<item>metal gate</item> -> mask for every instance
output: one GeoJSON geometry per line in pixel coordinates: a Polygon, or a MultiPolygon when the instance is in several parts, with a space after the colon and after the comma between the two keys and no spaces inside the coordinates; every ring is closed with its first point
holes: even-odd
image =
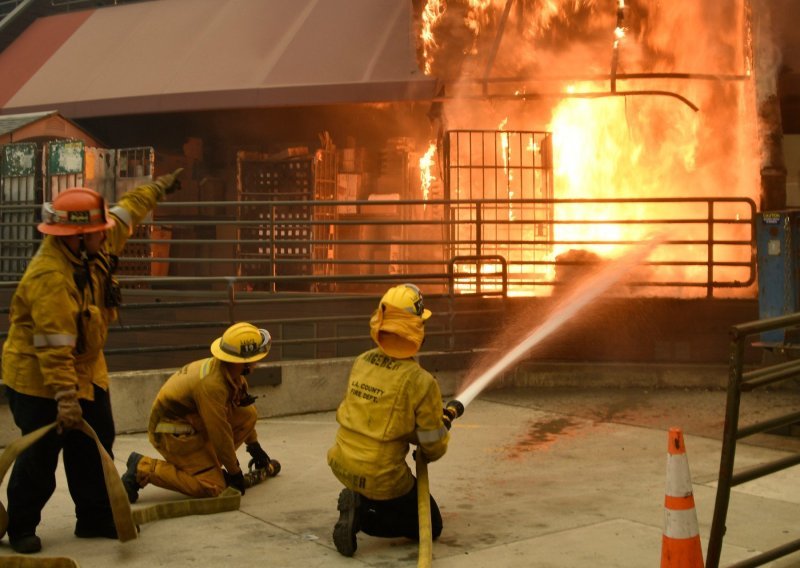
{"type": "MultiPolygon", "coordinates": [[[[96,190],[112,205],[127,191],[153,178],[154,152],[152,147],[113,149],[86,147],[81,140],[55,140],[40,145],[35,143],[14,143],[0,146],[0,280],[14,281],[19,279],[41,238],[35,226],[41,216],[39,209],[44,201],[52,201],[64,189],[83,186],[96,190]]],[[[120,273],[128,275],[150,275],[150,262],[127,261],[120,266],[120,273]]],[[[145,258],[152,256],[149,246],[131,243],[126,248],[123,256],[145,258]]],[[[152,226],[140,225],[134,238],[149,238],[152,226]]]]}
{"type": "MultiPolygon", "coordinates": [[[[237,242],[238,276],[278,276],[280,281],[269,284],[269,291],[288,290],[309,291],[309,281],[301,279],[293,280],[294,276],[307,277],[315,273],[315,247],[312,241],[322,236],[319,231],[326,231],[325,225],[316,228],[311,222],[315,217],[312,205],[319,195],[328,199],[334,195],[335,167],[329,172],[316,167],[318,158],[309,154],[279,158],[258,152],[239,151],[237,155],[237,199],[240,204],[237,215],[242,224],[237,226],[237,242]],[[316,175],[322,171],[325,175],[319,180],[322,185],[318,191],[316,175]],[[263,202],[272,202],[275,204],[264,207],[263,202]],[[262,202],[252,205],[247,202],[262,202]]],[[[331,208],[325,207],[320,213],[322,219],[330,221],[331,208]]],[[[330,150],[328,160],[335,160],[335,153],[330,150]]],[[[322,240],[328,240],[326,232],[322,240]]]]}
{"type": "Polygon", "coordinates": [[[34,229],[37,213],[34,206],[41,203],[41,191],[37,191],[37,181],[36,176],[41,152],[35,143],[18,143],[3,146],[0,156],[0,219],[0,280],[9,281],[17,280],[19,274],[23,273],[28,261],[32,256],[38,232],[34,229]]]}
{"type": "Polygon", "coordinates": [[[452,269],[462,276],[460,289],[481,292],[482,283],[492,283],[496,288],[502,279],[502,264],[507,264],[509,280],[523,282],[541,281],[549,277],[543,268],[553,251],[553,203],[545,201],[553,198],[553,171],[551,134],[547,132],[526,131],[453,130],[445,134],[444,150],[445,198],[456,202],[448,207],[451,249],[449,257],[457,259],[452,269]],[[482,200],[479,204],[470,203],[460,204],[459,200],[482,200]]]}

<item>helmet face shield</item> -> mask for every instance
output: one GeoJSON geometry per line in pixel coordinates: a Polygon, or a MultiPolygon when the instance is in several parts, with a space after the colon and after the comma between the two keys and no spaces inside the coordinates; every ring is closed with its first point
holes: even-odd
{"type": "Polygon", "coordinates": [[[271,336],[267,330],[258,328],[248,323],[237,323],[227,329],[223,335],[212,343],[211,352],[217,358],[224,361],[236,363],[248,363],[260,360],[268,355],[271,345],[271,336]]]}
{"type": "Polygon", "coordinates": [[[425,322],[432,314],[424,305],[422,294],[418,287],[412,284],[402,284],[389,289],[381,299],[378,308],[370,319],[370,334],[374,342],[389,356],[402,359],[413,356],[420,348],[424,340],[424,333],[425,322]]]}

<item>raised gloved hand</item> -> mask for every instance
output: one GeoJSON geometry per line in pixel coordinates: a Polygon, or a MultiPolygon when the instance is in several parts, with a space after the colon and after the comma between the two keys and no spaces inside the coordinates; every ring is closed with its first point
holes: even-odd
{"type": "Polygon", "coordinates": [[[57,391],[54,398],[57,402],[57,428],[59,432],[75,428],[82,422],[82,410],[79,404],[77,390],[73,388],[68,388],[57,391]]]}
{"type": "Polygon", "coordinates": [[[227,486],[232,487],[236,489],[243,495],[245,494],[245,481],[243,472],[241,470],[235,474],[231,474],[226,471],[223,471],[226,483],[227,486]]]}
{"type": "Polygon", "coordinates": [[[155,184],[163,194],[171,194],[180,189],[181,185],[180,181],[177,179],[183,170],[183,168],[179,168],[171,173],[160,176],[155,180],[155,184]]]}

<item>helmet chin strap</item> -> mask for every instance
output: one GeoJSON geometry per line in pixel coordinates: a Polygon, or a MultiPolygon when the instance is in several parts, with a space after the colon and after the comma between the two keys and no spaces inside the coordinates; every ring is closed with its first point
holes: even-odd
{"type": "Polygon", "coordinates": [[[89,257],[85,242],[84,234],[82,232],[79,236],[79,256],[84,263],[88,271],[88,261],[89,257]]]}
{"type": "Polygon", "coordinates": [[[90,257],[87,250],[84,237],[84,234],[79,234],[79,256],[82,262],[85,275],[86,283],[88,283],[91,294],[92,301],[94,301],[94,288],[91,276],[91,272],[89,264],[90,257]]]}

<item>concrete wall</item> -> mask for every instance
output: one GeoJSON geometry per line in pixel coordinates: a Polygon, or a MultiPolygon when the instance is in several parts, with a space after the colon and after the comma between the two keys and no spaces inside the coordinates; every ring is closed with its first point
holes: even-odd
{"type": "MultiPolygon", "coordinates": [[[[258,397],[255,404],[260,418],[334,410],[342,399],[353,358],[338,358],[272,363],[262,365],[263,370],[280,376],[279,384],[262,384],[269,381],[252,381],[250,392],[258,397]]],[[[117,433],[145,432],[150,408],[160,388],[175,369],[111,373],[111,400],[117,433]]],[[[450,355],[429,353],[420,355],[420,363],[437,377],[444,397],[452,396],[464,371],[442,368],[459,362],[450,355]]],[[[6,446],[19,436],[8,406],[0,404],[0,446],[6,446]]]]}
{"type": "MultiPolygon", "coordinates": [[[[640,387],[653,388],[724,388],[727,384],[728,368],[724,365],[591,363],[523,362],[493,381],[485,389],[516,387],[567,387],[584,388],[597,387],[620,388],[640,387]]],[[[250,378],[251,394],[258,396],[255,404],[261,418],[335,410],[343,397],[353,358],[341,358],[265,363],[250,378]]],[[[112,373],[111,398],[117,433],[145,432],[151,405],[161,386],[175,369],[112,373]]],[[[420,364],[436,376],[445,400],[452,398],[458,394],[471,358],[479,352],[429,353],[419,355],[420,364]]],[[[5,446],[19,436],[7,405],[0,405],[0,446],[5,446]]]]}

